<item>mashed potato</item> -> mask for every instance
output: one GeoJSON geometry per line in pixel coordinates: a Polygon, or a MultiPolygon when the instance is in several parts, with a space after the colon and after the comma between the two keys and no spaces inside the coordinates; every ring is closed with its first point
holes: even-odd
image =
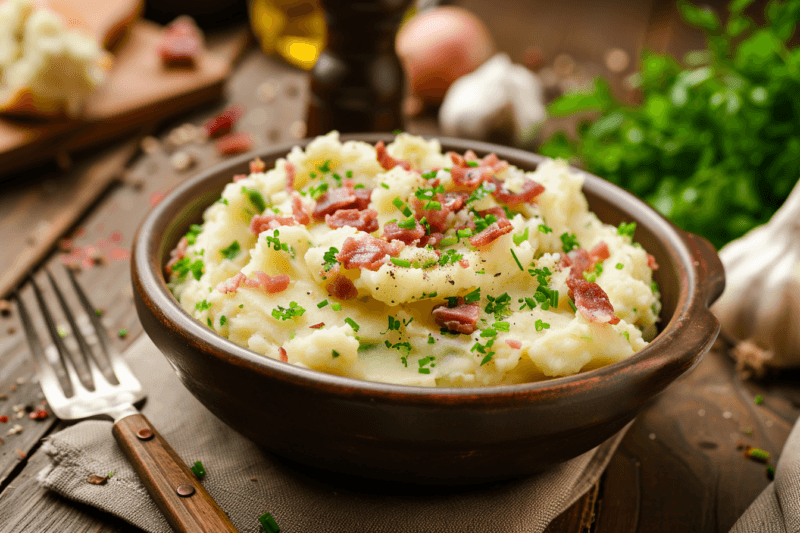
{"type": "Polygon", "coordinates": [[[299,366],[359,379],[419,386],[483,386],[518,383],[569,375],[622,360],[643,348],[654,335],[660,307],[658,288],[652,281],[653,258],[632,240],[634,224],[605,225],[589,210],[582,192],[582,177],[560,161],[548,161],[527,173],[491,155],[479,159],[475,154],[443,154],[439,142],[401,133],[388,147],[357,142],[341,143],[337,132],[315,139],[304,150],[296,147],[270,170],[257,160],[252,163],[250,176],[237,176],[177,247],[167,268],[174,295],[188,312],[219,334],[258,353],[299,366]]]}

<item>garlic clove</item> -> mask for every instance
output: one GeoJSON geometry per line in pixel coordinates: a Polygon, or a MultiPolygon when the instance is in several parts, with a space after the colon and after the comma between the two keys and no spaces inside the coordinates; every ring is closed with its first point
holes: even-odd
{"type": "Polygon", "coordinates": [[[523,66],[512,64],[507,54],[497,54],[473,72],[456,80],[448,90],[439,113],[440,126],[446,135],[483,140],[488,140],[492,133],[502,129],[510,132],[515,144],[523,146],[530,145],[547,116],[543,101],[543,90],[536,75],[523,66]]]}

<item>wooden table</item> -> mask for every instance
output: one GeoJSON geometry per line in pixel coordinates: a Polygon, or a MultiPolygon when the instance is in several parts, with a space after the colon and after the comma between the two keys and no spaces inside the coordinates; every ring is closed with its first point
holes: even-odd
{"type": "MultiPolygon", "coordinates": [[[[763,383],[742,382],[737,376],[723,345],[711,352],[694,371],[658,397],[638,416],[601,480],[583,498],[550,525],[549,533],[726,532],[768,483],[765,465],[744,458],[739,446],[746,443],[770,451],[773,466],[800,410],[800,387],[792,376],[763,383]],[[760,393],[765,400],[758,406],[753,398],[760,393]]],[[[189,143],[176,148],[163,141],[182,123],[200,124],[230,103],[241,104],[247,111],[237,128],[251,133],[257,148],[302,137],[307,84],[306,75],[254,50],[244,57],[228,85],[228,102],[214,109],[205,109],[163,128],[160,143],[151,144],[120,172],[117,180],[90,206],[69,233],[78,250],[92,245],[104,256],[100,263],[78,274],[110,331],[128,330],[126,337],[115,341],[121,350],[142,332],[133,305],[127,256],[135,230],[153,203],[166,192],[192,175],[192,170],[176,171],[169,159],[178,151],[189,153],[197,160],[193,170],[207,167],[221,160],[212,144],[189,143]]],[[[96,510],[73,503],[40,488],[35,477],[49,461],[39,448],[42,438],[66,426],[52,417],[34,421],[24,414],[24,407],[38,405],[42,399],[15,309],[0,315],[0,414],[12,419],[0,429],[0,533],[55,531],[62,533],[93,532],[136,532],[135,528],[96,510]],[[7,431],[18,422],[25,430],[9,436],[7,431]]],[[[78,175],[104,154],[100,154],[78,162],[71,172],[38,169],[27,178],[0,185],[0,199],[3,194],[50,195],[57,201],[61,194],[71,194],[83,183],[78,175]]],[[[424,117],[410,121],[407,130],[415,133],[438,133],[434,118],[424,117]]],[[[42,264],[63,280],[61,265],[65,254],[54,248],[42,264]]],[[[30,245],[23,235],[6,235],[5,252],[30,245]]],[[[29,213],[29,225],[41,224],[47,211],[29,213]]],[[[4,219],[9,213],[0,213],[0,228],[5,228],[4,219]]],[[[23,289],[23,298],[30,298],[29,288],[23,289]]],[[[118,156],[120,169],[127,158],[118,156]]]]}

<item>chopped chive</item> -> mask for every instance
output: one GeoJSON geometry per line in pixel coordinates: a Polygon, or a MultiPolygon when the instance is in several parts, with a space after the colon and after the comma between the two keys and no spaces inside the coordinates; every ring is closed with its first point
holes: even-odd
{"type": "Polygon", "coordinates": [[[213,328],[213,324],[211,319],[209,316],[207,319],[207,323],[210,328],[213,328]]]}
{"type": "Polygon", "coordinates": [[[465,229],[458,229],[456,233],[458,238],[464,238],[469,237],[472,235],[472,231],[467,228],[463,228],[465,229]]]}
{"type": "Polygon", "coordinates": [[[623,263],[617,263],[615,267],[616,269],[621,270],[625,267],[624,266],[623,263]]]}
{"type": "Polygon", "coordinates": [[[125,338],[129,332],[127,328],[123,328],[118,331],[118,337],[121,338],[125,338]]]}
{"type": "Polygon", "coordinates": [[[497,331],[493,328],[490,327],[485,329],[481,331],[480,337],[494,337],[497,335],[497,331]]]}
{"type": "Polygon", "coordinates": [[[403,259],[392,257],[390,260],[392,264],[402,267],[410,268],[411,266],[411,261],[403,259]]]}
{"type": "Polygon", "coordinates": [[[481,361],[480,365],[478,366],[482,366],[487,363],[491,361],[494,354],[494,352],[489,352],[491,353],[486,354],[481,361]]]}
{"type": "Polygon", "coordinates": [[[206,474],[206,472],[201,462],[197,460],[194,464],[190,469],[193,474],[199,479],[202,479],[206,474]]]}
{"type": "Polygon", "coordinates": [[[535,323],[535,328],[537,332],[539,332],[545,329],[549,329],[550,328],[550,324],[542,321],[541,319],[537,319],[535,323]]]}
{"type": "Polygon", "coordinates": [[[628,331],[625,331],[624,330],[623,335],[629,343],[630,341],[630,336],[628,331]]]}
{"type": "Polygon", "coordinates": [[[328,305],[328,303],[327,299],[325,299],[317,304],[318,309],[319,308],[322,308],[328,305]]]}
{"type": "Polygon", "coordinates": [[[458,237],[452,236],[451,236],[443,238],[440,242],[440,246],[449,246],[457,243],[458,241],[458,237]]]}
{"type": "Polygon", "coordinates": [[[336,358],[340,355],[338,351],[334,350],[332,350],[332,358],[336,358]]]}
{"type": "Polygon", "coordinates": [[[497,321],[492,326],[494,329],[506,332],[510,331],[510,325],[508,322],[502,321],[497,321]]]}
{"type": "Polygon", "coordinates": [[[581,247],[574,233],[565,232],[559,237],[562,242],[562,249],[566,254],[574,249],[581,247]]]}
{"type": "Polygon", "coordinates": [[[238,256],[241,250],[241,247],[237,240],[234,240],[229,246],[221,250],[220,251],[223,256],[227,259],[231,260],[238,256]]]}
{"type": "Polygon", "coordinates": [[[431,200],[426,203],[423,207],[423,209],[428,210],[440,210],[442,209],[441,204],[440,202],[431,200]]]}
{"type": "Polygon", "coordinates": [[[220,326],[224,326],[227,322],[227,319],[225,315],[221,315],[220,318],[220,326]]]}
{"type": "Polygon", "coordinates": [[[429,334],[427,343],[429,344],[433,344],[435,343],[435,339],[433,338],[431,334],[429,334]]]}
{"type": "Polygon", "coordinates": [[[338,303],[335,302],[331,304],[331,308],[335,311],[340,311],[341,309],[341,305],[338,303]]]}
{"type": "Polygon", "coordinates": [[[280,528],[270,513],[263,513],[258,519],[262,527],[266,533],[278,533],[280,530],[280,528]]]}
{"type": "Polygon", "coordinates": [[[474,167],[472,168],[478,167],[478,162],[476,161],[467,161],[466,164],[470,167],[474,167]]]}
{"type": "Polygon", "coordinates": [[[768,479],[770,480],[774,480],[775,474],[775,469],[773,466],[769,465],[766,468],[766,474],[768,479]]]}
{"type": "Polygon", "coordinates": [[[388,190],[390,188],[388,184],[382,182],[381,184],[380,184],[383,188],[388,190]]]}
{"type": "Polygon", "coordinates": [[[345,174],[347,178],[352,178],[353,174],[352,170],[347,170],[345,174]]]}
{"type": "Polygon", "coordinates": [[[548,226],[544,224],[540,224],[539,226],[538,224],[538,230],[542,233],[547,234],[552,232],[554,230],[548,226]]]}
{"type": "Polygon", "coordinates": [[[510,249],[510,251],[512,255],[520,270],[520,271],[524,271],[524,270],[522,266],[513,249],[510,249]]]}
{"type": "Polygon", "coordinates": [[[577,308],[573,301],[572,300],[568,300],[568,302],[570,306],[574,312],[577,312],[577,308]]]}
{"type": "Polygon", "coordinates": [[[101,309],[95,309],[95,311],[94,311],[96,316],[102,316],[103,312],[101,309]]]}
{"type": "Polygon", "coordinates": [[[398,227],[402,228],[403,229],[415,229],[416,227],[416,221],[413,217],[409,217],[408,219],[401,221],[397,223],[398,227]]]}
{"type": "Polygon", "coordinates": [[[512,237],[514,244],[518,246],[529,238],[529,228],[526,227],[523,232],[515,234],[512,237]]]}
{"type": "Polygon", "coordinates": [[[240,310],[242,308],[244,308],[244,304],[240,304],[239,306],[240,310]]]}
{"type": "Polygon", "coordinates": [[[345,323],[349,324],[354,331],[357,332],[359,331],[360,327],[354,320],[349,317],[348,317],[344,319],[345,323]]]}
{"type": "Polygon", "coordinates": [[[266,209],[268,205],[260,191],[253,189],[249,189],[245,187],[242,187],[242,194],[246,195],[253,206],[261,213],[266,209]]]}
{"type": "Polygon", "coordinates": [[[413,213],[410,209],[399,197],[395,197],[395,198],[392,202],[394,206],[398,208],[407,218],[413,215],[413,213]]]}
{"type": "Polygon", "coordinates": [[[750,458],[759,461],[765,462],[769,460],[770,453],[764,450],[758,448],[752,447],[747,447],[745,451],[745,455],[750,458]]]}
{"type": "Polygon", "coordinates": [[[754,397],[754,403],[758,405],[763,404],[764,400],[763,396],[759,394],[754,397]]]}
{"type": "Polygon", "coordinates": [[[419,373],[424,374],[430,374],[430,369],[428,368],[419,368],[418,371],[419,373]]]}

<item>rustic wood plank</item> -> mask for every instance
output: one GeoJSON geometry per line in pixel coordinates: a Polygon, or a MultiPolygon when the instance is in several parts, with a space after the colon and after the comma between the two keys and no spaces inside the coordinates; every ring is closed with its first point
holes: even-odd
{"type": "Polygon", "coordinates": [[[4,213],[0,220],[10,239],[3,245],[7,253],[0,255],[0,297],[7,296],[12,288],[19,285],[26,274],[46,257],[59,238],[63,236],[109,186],[114,181],[120,178],[124,167],[138,151],[140,142],[136,139],[108,148],[92,159],[82,162],[68,173],[61,176],[51,174],[40,180],[32,187],[21,188],[15,183],[4,186],[0,195],[0,212],[4,213]]]}
{"type": "MultiPolygon", "coordinates": [[[[301,137],[306,86],[304,73],[252,51],[247,54],[228,84],[230,100],[216,108],[198,111],[165,129],[162,136],[163,141],[150,153],[133,163],[122,181],[113,186],[89,214],[81,219],[70,235],[78,251],[94,245],[106,258],[97,265],[78,273],[78,278],[96,307],[103,310],[102,320],[112,334],[123,329],[129,330],[125,339],[113,339],[120,351],[142,331],[133,305],[129,263],[125,255],[111,256],[111,235],[119,234],[114,246],[117,250],[129,251],[135,231],[153,204],[171,189],[191,176],[191,171],[208,167],[224,160],[212,143],[191,142],[177,147],[167,142],[172,127],[188,123],[199,126],[230,102],[245,106],[245,115],[236,126],[238,130],[250,132],[256,148],[301,137]],[[178,152],[185,152],[195,159],[195,166],[189,171],[176,171],[169,159],[178,152]]],[[[130,533],[138,530],[94,509],[78,505],[40,489],[33,478],[49,461],[40,451],[33,451],[41,436],[45,434],[43,423],[25,420],[41,431],[35,433],[27,428],[14,438],[28,436],[29,440],[18,439],[13,449],[10,445],[12,436],[0,448],[0,453],[9,454],[11,476],[6,473],[5,490],[0,491],[0,533],[38,533],[51,530],[67,533],[96,531],[130,533]],[[16,445],[32,457],[17,470],[16,445]]],[[[5,392],[18,376],[32,377],[32,367],[16,312],[9,317],[0,316],[0,391],[5,392]]],[[[61,264],[65,255],[53,250],[43,264],[53,272],[60,285],[68,285],[61,264]]],[[[31,311],[35,308],[29,288],[25,286],[21,292],[31,311]]],[[[41,285],[49,302],[55,302],[45,281],[41,285]]],[[[10,398],[0,402],[0,413],[15,401],[10,398]]],[[[43,338],[47,334],[38,319],[37,328],[43,338]]],[[[25,390],[38,391],[38,386],[29,382],[25,390]]],[[[68,291],[66,296],[75,309],[74,295],[68,291]]],[[[57,316],[56,322],[65,322],[57,316]]]]}

